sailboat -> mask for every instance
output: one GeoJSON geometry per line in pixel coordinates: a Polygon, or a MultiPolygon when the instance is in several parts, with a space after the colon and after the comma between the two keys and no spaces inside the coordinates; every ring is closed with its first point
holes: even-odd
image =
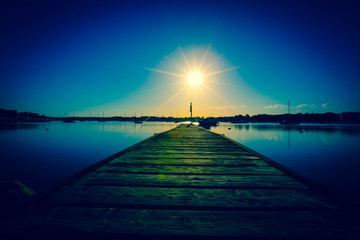
{"type": "Polygon", "coordinates": [[[279,122],[280,124],[287,127],[299,125],[299,122],[291,119],[290,108],[290,100],[288,100],[288,115],[287,119],[283,120],[284,121],[279,122]]]}
{"type": "Polygon", "coordinates": [[[64,115],[64,117],[63,122],[66,123],[75,123],[75,122],[71,117],[67,117],[67,111],[64,115]]]}
{"type": "Polygon", "coordinates": [[[104,114],[103,112],[103,117],[98,119],[98,122],[106,122],[104,115],[104,114]]]}
{"type": "Polygon", "coordinates": [[[204,119],[200,121],[199,120],[199,125],[205,128],[210,129],[211,126],[218,126],[219,124],[219,122],[214,119],[216,118],[212,117],[209,117],[204,119]]]}
{"type": "Polygon", "coordinates": [[[135,115],[133,122],[136,124],[141,124],[144,122],[142,121],[141,121],[140,117],[138,120],[136,117],[136,112],[135,115]]]}

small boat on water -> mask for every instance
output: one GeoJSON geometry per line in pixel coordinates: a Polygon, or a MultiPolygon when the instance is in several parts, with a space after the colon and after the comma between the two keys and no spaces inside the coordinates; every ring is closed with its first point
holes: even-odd
{"type": "Polygon", "coordinates": [[[290,108],[290,99],[288,102],[288,118],[278,123],[281,125],[287,127],[296,126],[300,124],[300,122],[298,121],[294,121],[296,120],[291,119],[290,108]]]}
{"type": "Polygon", "coordinates": [[[248,123],[249,121],[245,119],[243,120],[235,120],[231,121],[232,124],[241,123],[248,123]]]}
{"type": "Polygon", "coordinates": [[[75,121],[71,119],[66,119],[62,121],[65,123],[75,123],[75,121]]]}
{"type": "Polygon", "coordinates": [[[285,127],[287,127],[298,126],[300,123],[296,121],[286,120],[283,121],[278,123],[281,125],[285,127]]]}
{"type": "Polygon", "coordinates": [[[216,118],[210,117],[209,118],[205,118],[204,120],[199,121],[199,125],[203,127],[208,128],[212,126],[218,126],[219,124],[219,122],[214,119],[216,118]]]}

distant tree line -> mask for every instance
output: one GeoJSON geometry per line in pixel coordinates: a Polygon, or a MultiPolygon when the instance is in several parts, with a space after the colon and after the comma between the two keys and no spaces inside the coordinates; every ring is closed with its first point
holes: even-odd
{"type": "Polygon", "coordinates": [[[9,110],[1,109],[0,107],[0,122],[44,122],[49,121],[52,119],[49,117],[47,117],[43,115],[39,115],[38,113],[24,112],[19,112],[16,110],[9,110]]]}
{"type": "MultiPolygon", "coordinates": [[[[53,116],[52,121],[64,121],[68,120],[75,121],[97,121],[101,122],[110,121],[119,121],[140,122],[145,122],[143,121],[150,122],[158,121],[161,122],[178,122],[191,121],[191,117],[181,117],[183,118],[177,117],[164,117],[150,116],[132,117],[114,116],[112,117],[54,117],[53,116]]],[[[197,118],[193,118],[194,121],[197,118]]],[[[201,119],[203,118],[198,118],[201,119]]]]}
{"type": "MultiPolygon", "coordinates": [[[[338,114],[330,112],[325,113],[305,113],[272,115],[262,114],[251,116],[247,114],[245,116],[241,115],[222,117],[215,117],[215,121],[224,122],[242,123],[253,122],[283,122],[289,120],[302,123],[337,123],[360,124],[360,112],[345,112],[338,114]]],[[[37,113],[23,112],[19,112],[15,110],[5,110],[0,108],[0,122],[35,122],[58,121],[135,121],[133,122],[142,121],[151,121],[176,122],[191,121],[191,117],[162,117],[152,116],[130,117],[115,116],[113,117],[48,117],[37,113]]],[[[203,117],[193,117],[193,121],[199,121],[205,118],[203,117]]]]}
{"type": "MultiPolygon", "coordinates": [[[[229,120],[232,122],[282,122],[289,121],[304,123],[335,123],[360,124],[360,112],[345,112],[338,114],[330,112],[325,113],[307,113],[287,114],[273,115],[263,114],[255,115],[250,117],[249,115],[244,116],[240,115],[234,116],[234,120],[229,120]]],[[[218,121],[228,121],[228,118],[218,118],[218,121]]]]}

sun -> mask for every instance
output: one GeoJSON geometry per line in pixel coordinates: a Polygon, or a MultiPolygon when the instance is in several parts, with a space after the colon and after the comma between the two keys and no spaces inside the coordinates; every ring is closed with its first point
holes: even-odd
{"type": "Polygon", "coordinates": [[[210,77],[232,70],[239,68],[239,66],[232,67],[215,71],[214,71],[213,67],[218,61],[222,55],[213,59],[209,59],[208,56],[211,47],[211,43],[210,43],[202,56],[198,57],[193,53],[192,58],[185,56],[184,52],[180,46],[178,48],[183,60],[183,63],[177,62],[165,56],[165,58],[177,68],[177,71],[173,72],[150,68],[144,68],[151,71],[152,71],[177,77],[182,80],[177,83],[184,83],[184,86],[177,92],[167,101],[159,108],[161,108],[187,88],[192,88],[193,92],[197,93],[200,87],[208,90],[215,95],[226,102],[229,102],[222,97],[206,83],[213,80],[210,77]],[[195,60],[199,59],[200,61],[195,60]]]}
{"type": "Polygon", "coordinates": [[[179,50],[185,63],[182,64],[175,62],[167,57],[168,61],[173,64],[178,68],[179,72],[172,72],[160,70],[159,69],[145,68],[148,70],[182,78],[186,84],[185,88],[186,87],[197,88],[203,86],[209,89],[209,88],[205,82],[209,79],[207,78],[224,72],[226,72],[240,67],[238,66],[229,68],[221,70],[215,71],[211,71],[211,67],[216,63],[220,57],[216,57],[214,61],[209,62],[211,63],[206,63],[207,56],[211,47],[211,42],[202,57],[200,62],[196,62],[196,58],[194,56],[194,60],[192,64],[191,63],[182,50],[182,49],[179,45],[179,50]]]}
{"type": "Polygon", "coordinates": [[[187,81],[188,85],[195,88],[201,86],[203,83],[204,77],[202,73],[198,71],[191,71],[187,76],[187,81]]]}
{"type": "Polygon", "coordinates": [[[181,80],[174,84],[180,83],[185,85],[181,88],[159,107],[156,111],[157,113],[161,109],[181,93],[186,89],[191,88],[193,93],[200,93],[199,89],[200,87],[206,89],[213,94],[222,100],[230,104],[232,104],[228,101],[209,86],[208,82],[215,81],[211,77],[225,72],[239,68],[240,66],[231,67],[214,71],[218,62],[222,55],[213,57],[213,59],[209,58],[208,55],[212,44],[210,43],[202,56],[196,55],[194,49],[192,57],[186,56],[180,46],[178,46],[179,51],[182,57],[183,62],[178,62],[171,59],[165,56],[166,59],[176,67],[177,71],[173,72],[158,69],[150,68],[144,68],[151,71],[160,73],[176,77],[181,80]]]}

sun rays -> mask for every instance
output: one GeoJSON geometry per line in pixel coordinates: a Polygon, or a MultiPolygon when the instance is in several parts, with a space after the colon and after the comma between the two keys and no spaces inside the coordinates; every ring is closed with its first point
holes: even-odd
{"type": "Polygon", "coordinates": [[[239,68],[239,66],[232,67],[223,69],[219,69],[214,66],[219,62],[219,60],[223,55],[213,57],[209,59],[209,55],[212,44],[210,43],[204,52],[200,57],[196,55],[194,48],[190,57],[185,54],[182,48],[179,45],[178,48],[182,61],[175,61],[168,57],[164,58],[175,67],[177,71],[172,71],[150,68],[145,68],[148,70],[176,77],[186,85],[179,90],[160,106],[156,111],[157,112],[171,101],[182,92],[186,89],[191,89],[191,91],[197,91],[198,88],[205,89],[223,101],[227,103],[230,102],[219,94],[207,84],[211,77],[229,71],[239,68]],[[201,61],[197,61],[198,58],[201,61]]]}

